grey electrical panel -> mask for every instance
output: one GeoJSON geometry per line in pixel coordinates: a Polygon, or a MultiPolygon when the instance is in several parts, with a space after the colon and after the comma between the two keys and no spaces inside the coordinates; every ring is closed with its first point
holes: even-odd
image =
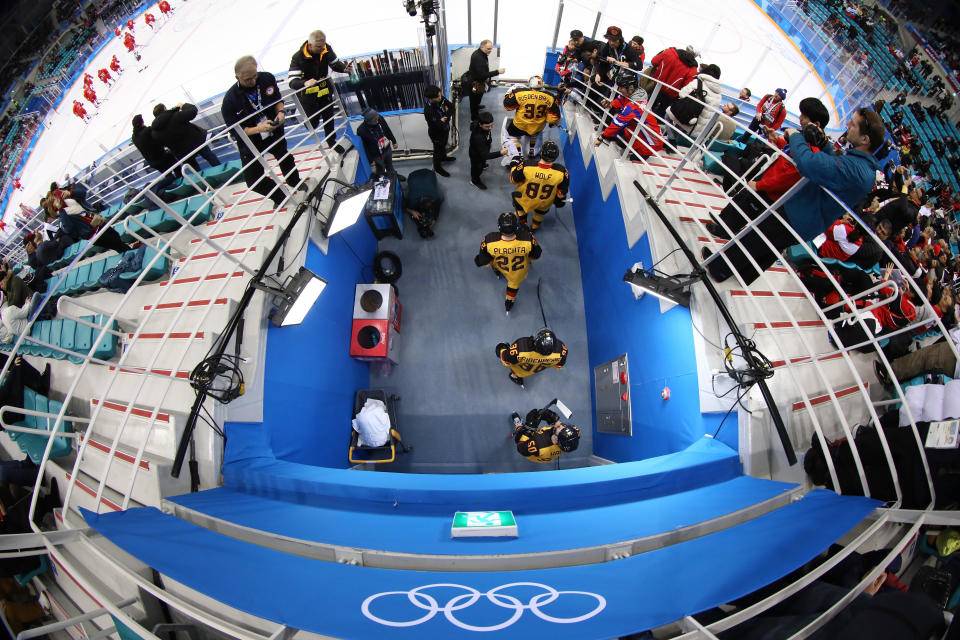
{"type": "Polygon", "coordinates": [[[615,359],[597,366],[594,371],[594,375],[596,402],[596,419],[597,429],[599,433],[626,435],[632,435],[632,425],[630,408],[629,373],[628,368],[627,355],[624,354],[615,359]]]}

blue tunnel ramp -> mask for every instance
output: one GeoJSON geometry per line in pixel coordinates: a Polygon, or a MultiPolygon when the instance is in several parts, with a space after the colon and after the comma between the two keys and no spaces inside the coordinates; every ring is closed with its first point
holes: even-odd
{"type": "MultiPolygon", "coordinates": [[[[476,638],[477,631],[497,631],[500,638],[543,638],[580,640],[616,637],[652,628],[739,598],[797,569],[854,527],[881,504],[868,498],[840,496],[818,489],[798,501],[737,526],[696,539],[613,562],[563,568],[500,572],[443,572],[376,569],[310,559],[279,552],[222,535],[148,507],[100,515],[82,510],[88,524],[115,544],[166,576],[236,609],[296,629],[342,638],[476,638]]],[[[383,521],[385,535],[389,533],[390,517],[383,521]]]]}

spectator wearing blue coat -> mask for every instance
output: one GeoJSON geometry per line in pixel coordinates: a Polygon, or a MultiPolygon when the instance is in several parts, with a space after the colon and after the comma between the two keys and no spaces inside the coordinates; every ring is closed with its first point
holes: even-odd
{"type": "MultiPolygon", "coordinates": [[[[883,122],[873,110],[860,108],[851,116],[845,136],[850,148],[846,153],[838,155],[823,152],[813,153],[801,132],[790,129],[786,131],[793,159],[801,175],[809,179],[808,183],[781,208],[780,212],[789,224],[789,228],[771,214],[756,227],[775,246],[773,251],[758,233],[750,232],[723,252],[748,286],[759,277],[759,272],[752,266],[747,256],[752,256],[762,271],[773,265],[783,250],[797,242],[790,227],[804,240],[809,240],[825,230],[843,214],[843,209],[824,189],[828,189],[849,207],[853,207],[873,189],[879,164],[875,157],[883,145],[885,134],[883,122]]],[[[721,258],[710,263],[708,270],[714,281],[721,282],[732,276],[731,267],[721,258]]],[[[701,255],[706,259],[711,252],[704,248],[701,255]]]]}

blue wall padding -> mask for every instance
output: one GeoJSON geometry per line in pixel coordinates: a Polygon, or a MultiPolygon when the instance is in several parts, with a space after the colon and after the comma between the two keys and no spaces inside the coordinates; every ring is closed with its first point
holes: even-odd
{"type": "MultiPolygon", "coordinates": [[[[690,312],[679,306],[661,315],[658,298],[649,295],[637,301],[622,277],[637,260],[648,268],[652,262],[647,236],[642,237],[631,250],[628,245],[616,187],[604,203],[594,162],[585,170],[578,140],[574,139],[564,147],[564,159],[570,175],[584,295],[590,369],[626,353],[628,357],[633,431],[633,437],[598,433],[594,424],[594,454],[618,462],[636,460],[680,450],[707,433],[714,434],[721,416],[699,413],[699,389],[690,312]],[[665,385],[671,389],[671,399],[664,402],[659,394],[665,385]]],[[[736,415],[730,417],[718,437],[733,448],[737,447],[736,415]]],[[[597,398],[592,397],[595,412],[597,398]]]]}
{"type": "Polygon", "coordinates": [[[587,547],[642,538],[672,531],[738,511],[790,491],[794,485],[741,476],[725,482],[671,495],[617,504],[556,512],[536,513],[522,506],[514,510],[520,534],[519,538],[450,538],[450,528],[453,512],[466,508],[454,502],[446,508],[424,508],[406,503],[394,505],[374,503],[307,505],[272,499],[222,488],[175,497],[171,501],[207,515],[243,526],[291,538],[357,548],[386,550],[402,553],[439,554],[521,554],[587,547]]]}
{"type": "MultiPolygon", "coordinates": [[[[429,616],[430,607],[422,597],[417,600],[424,608],[416,608],[406,594],[412,589],[439,584],[465,585],[482,593],[495,589],[526,605],[539,595],[540,613],[559,618],[586,618],[578,622],[558,623],[537,615],[528,608],[507,609],[484,597],[460,609],[449,606],[454,619],[473,626],[498,626],[515,615],[517,619],[497,632],[497,638],[522,639],[550,637],[555,640],[618,637],[658,626],[739,598],[799,568],[850,530],[881,503],[863,497],[844,497],[817,489],[799,501],[735,527],[683,543],[609,563],[551,569],[502,572],[430,572],[366,568],[293,556],[221,535],[148,507],[100,515],[82,509],[89,525],[112,542],[162,574],[236,609],[294,628],[339,638],[477,638],[477,631],[456,627],[443,612],[429,616]],[[386,621],[401,622],[425,618],[420,624],[392,628],[363,615],[365,601],[370,614],[386,621]],[[543,586],[516,583],[538,583],[563,592],[555,602],[547,603],[543,586]],[[381,596],[371,602],[370,597],[393,590],[401,593],[381,596]]],[[[460,587],[434,586],[426,591],[441,607],[464,595],[455,603],[466,604],[468,591],[460,587]]],[[[383,536],[395,534],[387,524],[383,536]]]]}
{"type": "Polygon", "coordinates": [[[279,459],[312,465],[346,468],[354,392],[369,387],[369,364],[352,359],[349,354],[355,285],[371,276],[371,270],[363,266],[372,263],[376,248],[376,241],[365,220],[361,219],[356,224],[331,238],[326,256],[310,242],[307,249],[306,267],[328,282],[327,286],[301,325],[268,329],[263,412],[263,425],[241,427],[229,422],[225,462],[268,457],[270,451],[279,459]],[[265,442],[260,430],[266,430],[270,439],[265,442]]]}
{"type": "Polygon", "coordinates": [[[652,498],[704,486],[736,477],[741,471],[737,453],[712,438],[702,438],[682,452],[632,463],[589,467],[540,473],[533,472],[480,475],[467,474],[445,475],[436,474],[366,473],[350,470],[310,466],[278,460],[225,465],[223,471],[224,485],[230,488],[284,500],[328,504],[333,500],[349,506],[357,502],[371,502],[391,505],[397,503],[441,506],[446,509],[455,504],[462,510],[479,509],[536,509],[540,511],[558,510],[652,498]]]}

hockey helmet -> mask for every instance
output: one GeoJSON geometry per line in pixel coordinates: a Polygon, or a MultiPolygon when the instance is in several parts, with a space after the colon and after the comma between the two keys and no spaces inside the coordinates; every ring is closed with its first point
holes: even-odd
{"type": "Polygon", "coordinates": [[[560,150],[557,144],[552,141],[545,141],[542,146],[540,157],[542,161],[552,163],[558,158],[560,150]]]}
{"type": "Polygon", "coordinates": [[[498,219],[498,227],[501,234],[506,235],[514,235],[519,228],[519,221],[517,215],[512,212],[505,212],[500,215],[498,219]]]}
{"type": "Polygon", "coordinates": [[[616,81],[616,87],[638,87],[638,80],[636,74],[629,72],[623,72],[618,74],[616,81]]]}
{"type": "Polygon", "coordinates": [[[549,328],[544,328],[539,330],[534,338],[534,347],[537,352],[542,355],[547,355],[554,352],[558,342],[554,333],[549,328]]]}
{"type": "Polygon", "coordinates": [[[574,427],[567,425],[562,425],[555,433],[557,437],[557,444],[562,451],[567,452],[572,452],[578,448],[580,436],[579,431],[574,427]]]}
{"type": "Polygon", "coordinates": [[[528,83],[528,88],[537,90],[542,89],[544,85],[542,77],[538,75],[534,75],[529,78],[528,83]]]}

